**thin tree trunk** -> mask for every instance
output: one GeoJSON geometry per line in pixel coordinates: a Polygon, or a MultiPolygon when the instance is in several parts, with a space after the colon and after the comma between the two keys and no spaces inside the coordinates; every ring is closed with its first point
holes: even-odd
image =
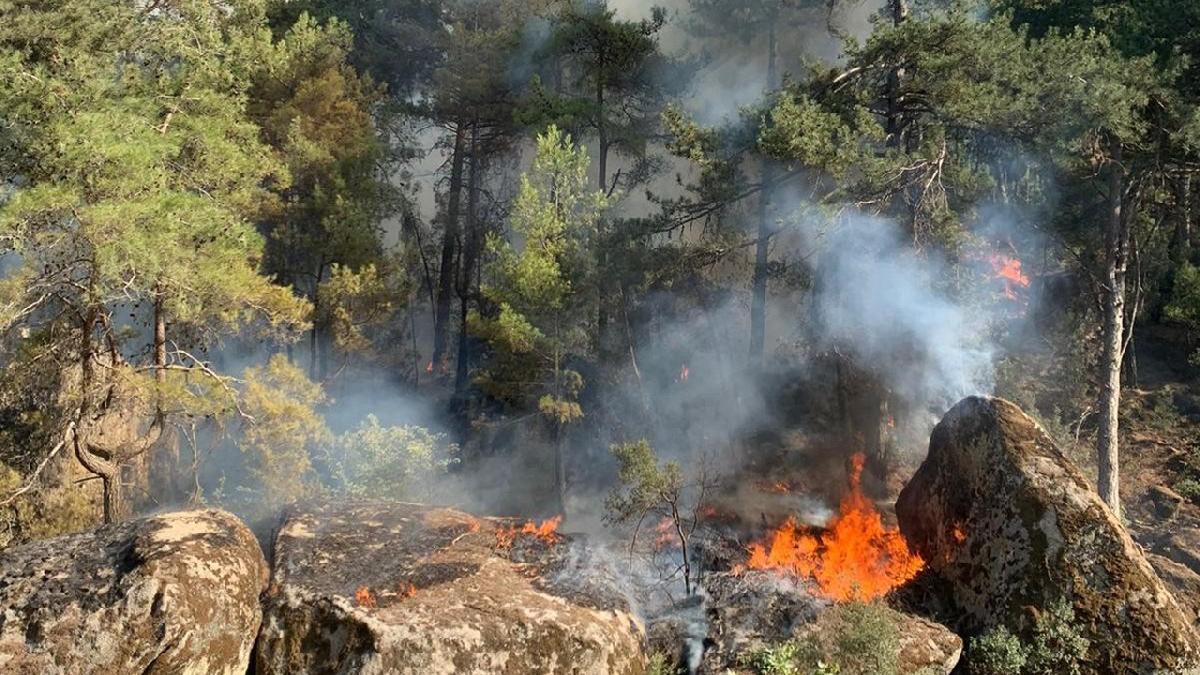
{"type": "Polygon", "coordinates": [[[431,362],[436,370],[440,368],[449,342],[448,338],[450,311],[456,284],[455,261],[459,236],[459,216],[465,154],[465,125],[456,123],[449,191],[448,189],[446,210],[435,312],[434,338],[431,362]]]}
{"type": "MultiPolygon", "coordinates": [[[[609,313],[607,304],[608,290],[608,253],[607,228],[602,220],[598,227],[598,265],[597,324],[596,341],[597,353],[602,361],[606,361],[609,342],[609,313]]],[[[597,112],[598,174],[597,179],[599,190],[606,195],[610,188],[607,181],[608,171],[608,158],[610,146],[605,120],[605,100],[604,81],[598,77],[596,84],[595,101],[597,112]]]]}
{"type": "MultiPolygon", "coordinates": [[[[765,334],[769,255],[769,248],[772,231],[770,219],[770,208],[773,196],[773,185],[775,178],[775,166],[764,157],[761,161],[760,178],[762,184],[759,199],[758,228],[752,286],[751,311],[751,329],[749,355],[753,363],[760,363],[765,347],[765,334]]],[[[768,88],[772,90],[777,86],[776,82],[777,38],[773,23],[768,31],[768,53],[767,76],[768,88]]]]}
{"type": "Polygon", "coordinates": [[[477,263],[480,245],[480,237],[478,217],[480,168],[480,159],[478,155],[478,130],[473,127],[471,132],[470,155],[470,163],[468,173],[468,192],[464,246],[458,290],[461,306],[461,328],[458,338],[458,350],[456,362],[455,387],[456,396],[461,397],[467,388],[470,360],[470,337],[466,329],[475,267],[477,263]]]}
{"type": "Polygon", "coordinates": [[[320,327],[319,312],[319,291],[323,278],[325,264],[322,260],[319,264],[312,292],[313,319],[310,331],[310,353],[309,376],[310,380],[318,381],[318,367],[320,355],[320,346],[319,331],[320,327]]]}
{"type": "Polygon", "coordinates": [[[1110,169],[1109,188],[1108,222],[1106,226],[1106,286],[1104,299],[1103,354],[1101,375],[1100,426],[1098,436],[1098,486],[1101,497],[1119,519],[1121,512],[1119,489],[1119,418],[1122,366],[1124,348],[1125,294],[1129,232],[1127,215],[1123,213],[1124,173],[1120,145],[1116,144],[1110,169]]]}
{"type": "MultiPolygon", "coordinates": [[[[145,455],[149,465],[147,478],[148,492],[154,501],[160,504],[172,503],[176,496],[176,482],[178,478],[179,462],[179,448],[174,438],[164,433],[163,439],[145,455]]],[[[167,339],[166,318],[163,295],[160,291],[155,297],[154,312],[153,356],[155,370],[154,374],[156,383],[160,390],[165,387],[167,372],[167,339]]],[[[156,405],[156,423],[165,428],[165,413],[160,392],[156,405]]]]}
{"type": "Polygon", "coordinates": [[[1176,224],[1172,245],[1171,258],[1178,265],[1189,261],[1191,257],[1192,221],[1191,203],[1192,199],[1191,182],[1191,174],[1187,173],[1181,179],[1178,209],[1179,215],[1176,224]]]}

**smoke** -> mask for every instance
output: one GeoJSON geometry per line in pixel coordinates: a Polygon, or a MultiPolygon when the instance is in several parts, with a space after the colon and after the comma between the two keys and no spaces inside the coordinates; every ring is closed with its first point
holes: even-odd
{"type": "Polygon", "coordinates": [[[808,241],[819,248],[816,258],[811,335],[822,348],[849,351],[856,360],[882,375],[893,391],[938,412],[964,396],[991,392],[993,382],[992,357],[994,350],[985,338],[987,317],[961,304],[942,283],[951,277],[948,263],[935,252],[914,252],[894,222],[852,213],[828,227],[816,222],[805,229],[808,241]]]}

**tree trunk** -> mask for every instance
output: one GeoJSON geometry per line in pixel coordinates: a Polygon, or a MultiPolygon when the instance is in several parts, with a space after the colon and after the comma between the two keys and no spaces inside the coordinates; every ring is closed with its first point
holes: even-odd
{"type": "Polygon", "coordinates": [[[468,194],[464,245],[458,290],[461,306],[461,328],[458,339],[455,380],[455,395],[460,398],[464,395],[468,382],[470,359],[470,337],[466,328],[475,268],[478,259],[481,240],[478,218],[480,167],[481,160],[478,154],[478,131],[473,127],[471,135],[470,152],[470,163],[468,173],[468,194]]]}
{"type": "Polygon", "coordinates": [[[1109,179],[1108,220],[1106,227],[1106,287],[1104,291],[1103,354],[1101,373],[1102,390],[1100,405],[1100,426],[1098,436],[1098,486],[1101,497],[1119,518],[1121,514],[1119,490],[1119,413],[1123,354],[1124,350],[1125,290],[1128,260],[1129,220],[1123,210],[1124,172],[1121,162],[1121,150],[1118,143],[1114,150],[1109,179]]]}
{"type": "Polygon", "coordinates": [[[320,345],[319,294],[320,284],[323,280],[324,262],[323,260],[318,267],[312,292],[312,309],[313,319],[310,331],[310,348],[309,379],[313,381],[318,381],[318,367],[320,355],[320,345]]]}
{"type": "Polygon", "coordinates": [[[1191,200],[1192,202],[1191,181],[1191,173],[1184,175],[1181,179],[1179,192],[1178,217],[1172,243],[1171,256],[1172,261],[1178,265],[1190,261],[1191,257],[1192,223],[1191,200]]]}
{"type": "MultiPolygon", "coordinates": [[[[775,167],[768,159],[762,158],[760,171],[761,189],[759,199],[758,225],[755,260],[752,284],[751,313],[751,329],[749,355],[752,363],[760,363],[765,349],[765,332],[768,280],[769,248],[772,231],[770,219],[770,210],[773,194],[773,185],[775,178],[775,167]]],[[[767,80],[768,88],[772,90],[777,86],[776,82],[777,38],[773,23],[768,31],[768,49],[767,80]]]]}
{"type": "MultiPolygon", "coordinates": [[[[146,456],[149,463],[147,481],[149,494],[154,502],[159,505],[172,504],[177,496],[177,484],[180,458],[178,445],[172,436],[164,432],[161,440],[146,456]]],[[[154,324],[153,351],[156,383],[160,389],[165,386],[167,373],[167,333],[163,295],[160,293],[156,295],[154,306],[154,324]]],[[[160,392],[156,405],[156,423],[165,429],[165,414],[160,392]]]]}
{"type": "Polygon", "coordinates": [[[451,306],[456,284],[455,261],[459,236],[459,224],[460,198],[462,189],[465,148],[465,125],[456,123],[449,191],[448,190],[435,314],[433,351],[431,361],[435,369],[441,368],[449,341],[448,337],[451,306]]]}
{"type": "MultiPolygon", "coordinates": [[[[603,220],[598,225],[597,249],[598,257],[597,277],[598,281],[596,351],[602,362],[607,361],[609,341],[609,310],[607,305],[608,291],[608,252],[607,229],[603,220]]],[[[596,84],[595,101],[597,112],[598,174],[597,178],[599,190],[606,195],[609,189],[607,180],[610,145],[605,120],[605,93],[603,80],[598,77],[596,84]]]]}

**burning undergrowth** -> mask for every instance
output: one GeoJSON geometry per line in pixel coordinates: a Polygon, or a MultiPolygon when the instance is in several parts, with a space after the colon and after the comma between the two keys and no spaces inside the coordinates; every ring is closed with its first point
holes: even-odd
{"type": "Polygon", "coordinates": [[[898,529],[885,526],[879,511],[862,492],[861,481],[865,458],[861,453],[852,456],[848,491],[841,501],[838,512],[823,530],[804,526],[791,517],[770,532],[766,538],[749,545],[749,558],[742,569],[773,570],[815,582],[818,594],[836,601],[871,600],[882,596],[915,576],[925,562],[911,551],[898,529]]]}

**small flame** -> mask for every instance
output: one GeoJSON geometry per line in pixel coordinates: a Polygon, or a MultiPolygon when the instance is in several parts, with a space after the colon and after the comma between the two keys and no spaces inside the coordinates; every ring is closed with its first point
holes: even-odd
{"type": "Polygon", "coordinates": [[[557,528],[563,519],[561,515],[541,521],[540,525],[528,520],[521,527],[501,528],[496,530],[497,545],[501,548],[510,548],[518,534],[532,536],[549,545],[554,545],[561,536],[557,532],[557,528]]]}
{"type": "Polygon", "coordinates": [[[361,607],[369,609],[373,609],[377,607],[377,602],[369,587],[365,585],[358,587],[355,593],[355,599],[358,605],[361,607]]]}
{"type": "Polygon", "coordinates": [[[1017,258],[996,253],[988,256],[988,261],[992,268],[994,277],[1003,282],[1003,294],[1005,298],[1016,301],[1020,298],[1016,289],[1024,289],[1030,286],[1030,279],[1023,273],[1021,261],[1017,258]]]}
{"type": "Polygon", "coordinates": [[[690,370],[686,363],[682,365],[680,370],[679,381],[682,382],[687,382],[690,374],[690,370]]]}
{"type": "Polygon", "coordinates": [[[840,504],[839,513],[825,533],[813,533],[803,530],[792,517],[771,533],[768,541],[752,544],[749,549],[750,556],[746,564],[749,568],[777,570],[816,580],[821,595],[837,601],[876,599],[912,577],[924,566],[924,561],[909,549],[898,529],[885,527],[875,506],[862,494],[860,484],[865,458],[860,452],[853,457],[849,491],[840,504]]]}
{"type": "Polygon", "coordinates": [[[403,581],[399,583],[398,592],[401,598],[411,598],[415,596],[417,592],[417,588],[412,582],[403,581]]]}
{"type": "Polygon", "coordinates": [[[432,360],[428,362],[428,363],[425,370],[426,373],[433,373],[434,369],[434,364],[432,360]]]}

